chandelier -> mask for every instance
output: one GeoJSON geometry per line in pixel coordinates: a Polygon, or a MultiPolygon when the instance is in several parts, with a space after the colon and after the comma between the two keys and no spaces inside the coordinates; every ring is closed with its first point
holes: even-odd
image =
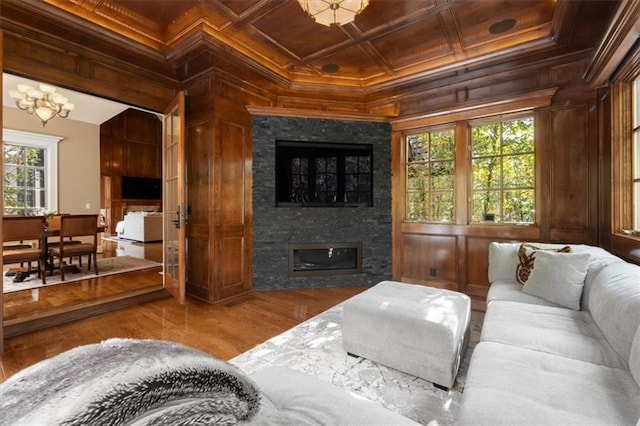
{"type": "Polygon", "coordinates": [[[39,82],[38,89],[25,84],[17,84],[17,90],[10,90],[9,95],[15,101],[18,108],[26,111],[30,114],[34,114],[41,120],[44,127],[48,121],[57,116],[63,118],[67,118],[70,112],[74,109],[74,105],[68,102],[67,98],[59,93],[55,93],[56,87],[39,82]]]}
{"type": "Polygon", "coordinates": [[[367,7],[369,0],[297,0],[305,12],[311,16],[316,22],[329,27],[331,24],[340,25],[352,22],[357,14],[367,7]]]}

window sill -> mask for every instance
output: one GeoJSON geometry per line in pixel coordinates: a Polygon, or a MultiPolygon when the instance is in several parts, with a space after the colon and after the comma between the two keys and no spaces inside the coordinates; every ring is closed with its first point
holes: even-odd
{"type": "Polygon", "coordinates": [[[622,231],[617,233],[614,235],[620,236],[619,237],[635,241],[640,241],[640,231],[636,230],[624,230],[622,231]]]}

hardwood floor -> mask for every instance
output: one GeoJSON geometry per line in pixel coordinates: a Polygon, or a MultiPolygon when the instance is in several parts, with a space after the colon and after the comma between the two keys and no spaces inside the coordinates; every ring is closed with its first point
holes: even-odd
{"type": "Polygon", "coordinates": [[[5,339],[5,352],[0,361],[0,382],[26,367],[79,345],[95,343],[112,337],[158,339],[174,341],[205,351],[223,360],[227,360],[359,293],[368,287],[347,287],[341,288],[255,292],[213,305],[189,298],[183,306],[171,298],[150,302],[89,318],[5,339]]]}
{"type": "MultiPolygon", "coordinates": [[[[40,288],[35,291],[27,290],[3,294],[3,308],[5,327],[39,317],[53,315],[72,309],[94,305],[109,300],[121,298],[130,293],[137,293],[162,286],[162,277],[159,273],[160,267],[145,270],[106,276],[40,288]]],[[[104,239],[101,243],[102,250],[98,257],[112,257],[123,251],[130,249],[137,250],[136,256],[162,263],[162,243],[148,243],[143,245],[138,243],[108,241],[104,239]]]]}

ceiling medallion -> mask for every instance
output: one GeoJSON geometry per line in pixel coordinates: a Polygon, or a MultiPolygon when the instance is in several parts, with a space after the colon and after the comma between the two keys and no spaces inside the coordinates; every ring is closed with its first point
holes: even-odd
{"type": "Polygon", "coordinates": [[[356,15],[368,6],[369,0],[297,0],[305,12],[311,16],[318,23],[327,26],[332,24],[339,25],[345,24],[354,20],[356,15]]]}

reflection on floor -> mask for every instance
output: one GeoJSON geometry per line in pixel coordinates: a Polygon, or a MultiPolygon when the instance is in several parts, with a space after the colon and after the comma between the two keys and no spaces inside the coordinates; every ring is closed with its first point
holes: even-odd
{"type": "MultiPolygon", "coordinates": [[[[162,285],[161,267],[150,269],[88,279],[39,289],[20,291],[4,294],[3,299],[4,318],[5,326],[25,318],[31,318],[38,315],[45,315],[49,312],[57,312],[68,310],[74,306],[94,304],[103,299],[119,297],[132,292],[138,292],[157,287],[162,285]]],[[[102,252],[98,257],[109,257],[125,255],[140,257],[162,263],[162,242],[144,244],[124,241],[120,242],[102,240],[101,245],[102,252]]]]}

